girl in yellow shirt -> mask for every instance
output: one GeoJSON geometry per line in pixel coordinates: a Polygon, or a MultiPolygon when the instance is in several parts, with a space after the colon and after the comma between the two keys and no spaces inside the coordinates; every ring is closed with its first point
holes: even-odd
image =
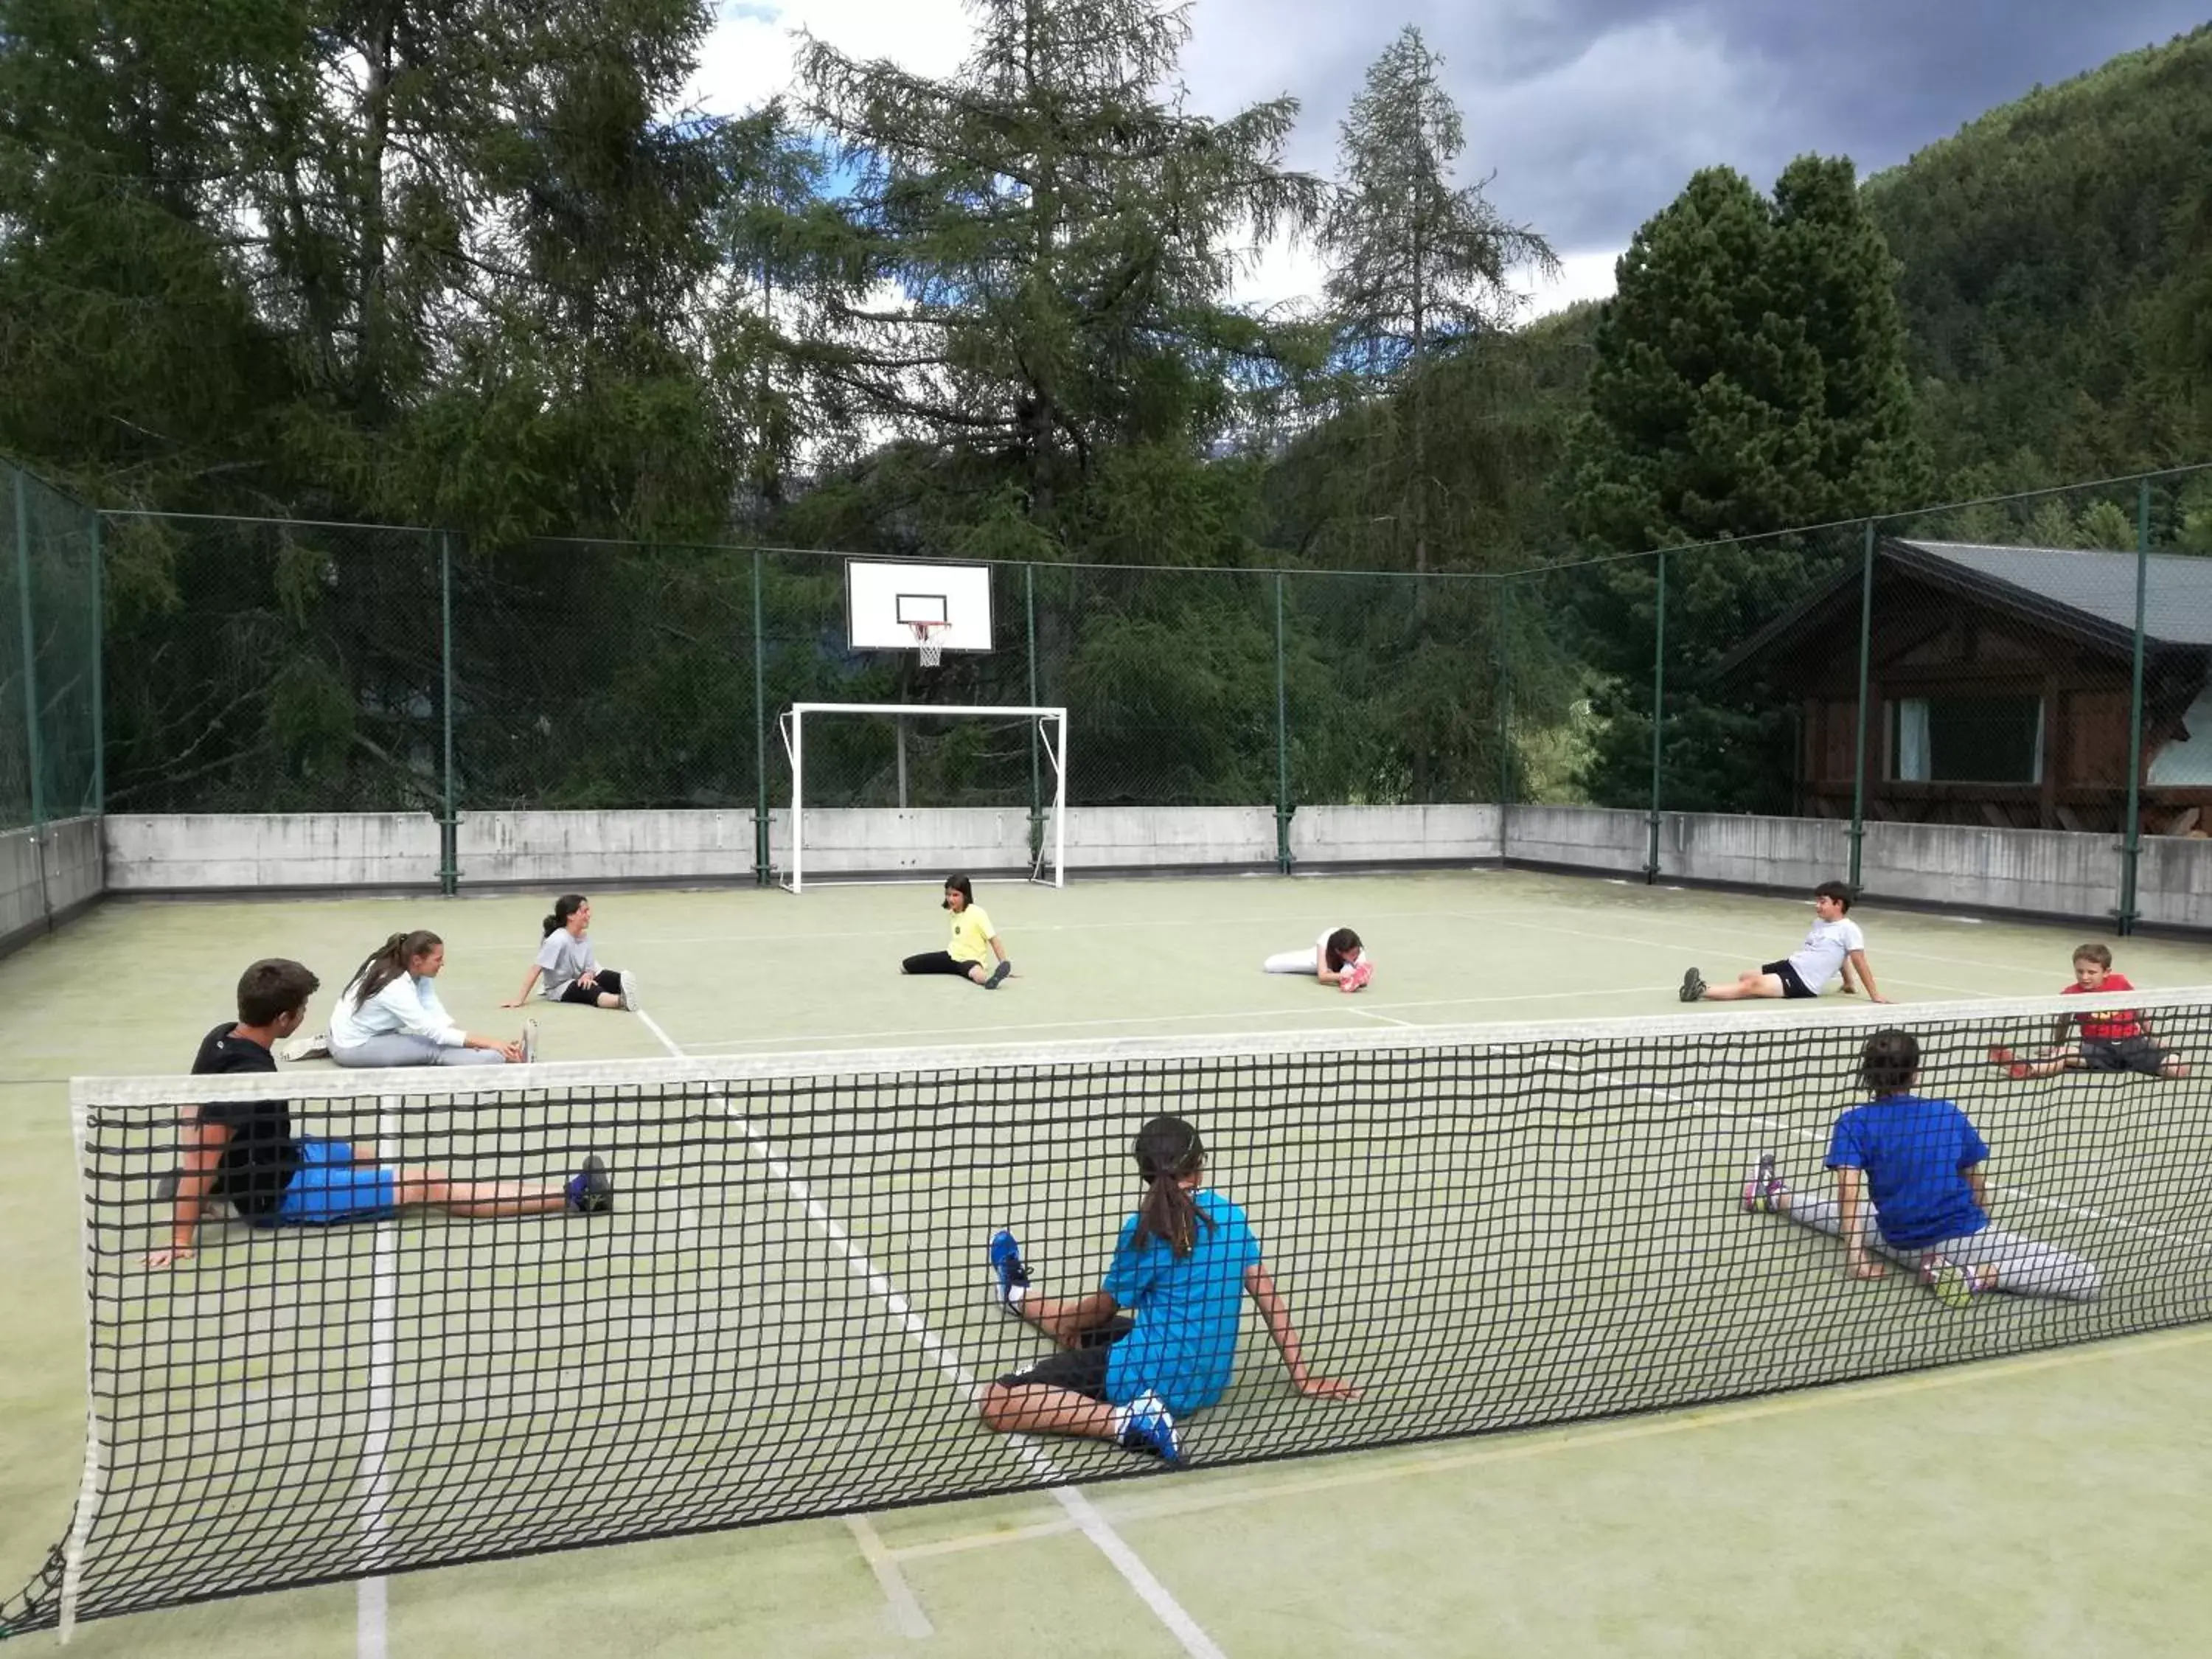
{"type": "Polygon", "coordinates": [[[951,933],[949,949],[909,956],[902,960],[902,972],[911,975],[958,975],[987,989],[996,989],[1012,971],[1011,963],[987,914],[973,902],[972,884],[967,875],[955,875],[945,882],[943,908],[951,913],[951,933]],[[986,964],[992,953],[998,958],[996,966],[987,969],[986,964]]]}

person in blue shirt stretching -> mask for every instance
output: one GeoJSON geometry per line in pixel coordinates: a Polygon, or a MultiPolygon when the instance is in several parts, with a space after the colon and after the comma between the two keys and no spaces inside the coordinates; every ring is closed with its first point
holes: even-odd
{"type": "Polygon", "coordinates": [[[1125,1222],[1101,1289],[1081,1297],[1048,1297],[1034,1293],[1016,1236],[1002,1229],[990,1240],[988,1259],[1001,1306],[1053,1337],[1060,1351],[987,1385],[977,1402],[985,1425],[1000,1432],[1051,1432],[1105,1439],[1178,1465],[1183,1459],[1176,1420],[1218,1401],[1232,1375],[1243,1292],[1254,1297],[1297,1390],[1308,1395],[1349,1401],[1358,1396],[1352,1385],[1310,1373],[1288,1309],[1261,1260],[1261,1246],[1240,1206],[1202,1185],[1206,1155],[1197,1131],[1183,1119],[1163,1115],[1146,1123],[1133,1148],[1145,1192],[1138,1212],[1125,1222]]]}
{"type": "Polygon", "coordinates": [[[1877,1032],[1865,1042],[1860,1074],[1875,1098],[1841,1115],[1833,1127],[1825,1165],[1837,1173],[1837,1197],[1832,1200],[1792,1192],[1778,1172],[1774,1153],[1762,1153],[1743,1184],[1742,1204],[1747,1211],[1776,1214],[1844,1241],[1847,1276],[1877,1279],[1887,1272],[1881,1256],[1915,1272],[1948,1306],[1961,1307],[1989,1291],[2093,1301],[2100,1290],[2095,1265],[2053,1246],[1990,1226],[1983,1166],[1990,1149],[1963,1111],[1952,1102],[1917,1097],[1920,1048],[1913,1034],[1893,1028],[1877,1032]],[[1866,1201],[1870,1196],[1875,1225],[1867,1227],[1866,1201]]]}

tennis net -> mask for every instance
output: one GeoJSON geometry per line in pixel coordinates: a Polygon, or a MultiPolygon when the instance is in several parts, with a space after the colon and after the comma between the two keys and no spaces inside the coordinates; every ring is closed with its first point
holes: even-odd
{"type": "Polygon", "coordinates": [[[557,1183],[597,1154],[615,1182],[612,1212],[471,1220],[423,1211],[363,1224],[267,1228],[210,1221],[191,1261],[155,1271],[184,1109],[269,1093],[254,1078],[83,1080],[73,1086],[83,1200],[91,1407],[83,1486],[64,1541],[0,1621],[4,1634],[204,1599],[466,1561],[1163,1472],[1109,1442],[993,1434],[974,1408],[977,1386],[1046,1355],[1051,1344],[995,1302],[984,1254],[995,1229],[1014,1231],[1042,1294],[1094,1290],[1139,1191],[1128,1148],[1147,1117],[1178,1114],[1204,1139],[1209,1183],[1247,1212],[1315,1373],[1357,1383],[1356,1402],[1297,1391],[1249,1304],[1226,1395],[1181,1424],[1188,1462],[1216,1466],[1683,1406],[2136,1333],[2212,1316],[2212,1201],[2197,1174],[2212,1152],[2212,998],[2205,993],[1921,1007],[1726,1010],[1647,1021],[540,1067],[506,1073],[289,1072],[295,1130],[462,1180],[557,1183]],[[1951,1306],[1902,1261],[1878,1283],[1848,1279],[1837,1240],[1741,1203],[1746,1170],[1766,1151],[1813,1217],[1832,1123],[1865,1096],[1856,1070],[1869,1031],[1892,1024],[1917,1038],[1926,1094],[1956,1100],[1988,1141],[1991,1224],[2049,1248],[2031,1259],[2045,1296],[1983,1294],[1951,1306]],[[1993,1048],[2042,1054],[2062,1012],[2135,1008],[2182,1078],[2075,1069],[2016,1079],[1989,1059],[1993,1048]]]}

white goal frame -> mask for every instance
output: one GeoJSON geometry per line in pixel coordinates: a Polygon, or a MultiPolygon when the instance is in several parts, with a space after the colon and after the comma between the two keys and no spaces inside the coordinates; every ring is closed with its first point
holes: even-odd
{"type": "MultiPolygon", "coordinates": [[[[789,812],[789,854],[781,885],[795,894],[804,891],[804,720],[811,714],[892,717],[920,715],[1033,720],[1054,775],[1049,885],[1064,887],[1066,805],[1067,719],[1066,707],[818,702],[797,702],[779,714],[778,725],[790,764],[792,788],[789,812]]],[[[1043,853],[1042,848],[1028,879],[1040,884],[1043,853]]]]}

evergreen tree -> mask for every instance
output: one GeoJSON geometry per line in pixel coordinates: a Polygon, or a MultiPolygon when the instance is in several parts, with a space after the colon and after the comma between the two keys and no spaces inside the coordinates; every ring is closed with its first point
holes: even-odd
{"type": "MultiPolygon", "coordinates": [[[[1790,165],[1770,201],[1730,169],[1702,171],[1670,207],[1641,228],[1618,267],[1619,289],[1600,328],[1570,502],[1579,530],[1601,550],[1620,553],[1751,538],[1749,546],[1698,545],[1669,558],[1666,619],[1669,681],[1662,803],[1685,810],[1789,810],[1789,702],[1757,685],[1713,686],[1709,673],[1723,654],[1847,556],[1849,538],[1776,538],[1776,531],[1906,506],[1927,489],[1928,465],[1915,432],[1891,262],[1852,185],[1850,163],[1807,157],[1790,165]]],[[[1656,560],[1614,564],[1588,608],[1592,658],[1607,678],[1588,782],[1598,799],[1638,805],[1650,798],[1651,648],[1657,599],[1656,560]]]]}

